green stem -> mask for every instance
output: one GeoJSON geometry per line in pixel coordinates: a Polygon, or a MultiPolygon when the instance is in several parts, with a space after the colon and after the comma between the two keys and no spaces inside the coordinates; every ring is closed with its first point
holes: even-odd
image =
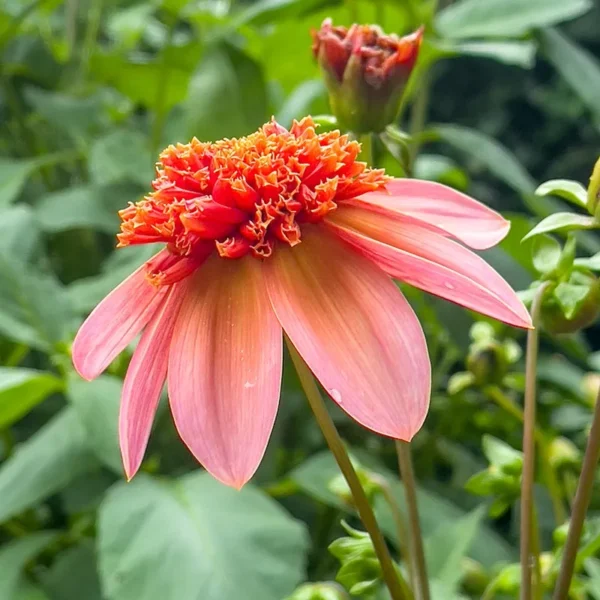
{"type": "Polygon", "coordinates": [[[600,458],[600,391],[595,404],[592,425],[590,431],[572,511],[566,543],[563,552],[563,557],[555,590],[553,600],[565,600],[568,596],[571,580],[573,576],[575,563],[581,535],[587,510],[590,503],[597,465],[600,458]]]}
{"type": "Polygon", "coordinates": [[[381,566],[383,578],[388,588],[392,600],[410,600],[411,596],[406,583],[393,563],[387,546],[367,497],[333,421],[327,410],[312,374],[310,370],[289,339],[286,336],[286,343],[303,389],[313,412],[328,445],[352,493],[355,505],[362,521],[370,536],[377,557],[381,566]]]}
{"type": "Polygon", "coordinates": [[[79,77],[81,81],[85,80],[89,65],[90,59],[95,49],[101,22],[103,4],[103,0],[91,0],[91,5],[88,12],[88,18],[82,45],[79,77]]]}
{"type": "Polygon", "coordinates": [[[414,562],[414,567],[418,584],[420,600],[430,600],[430,594],[426,563],[422,538],[416,491],[416,484],[409,443],[397,440],[395,442],[398,461],[399,469],[405,492],[406,498],[411,544],[411,552],[414,562]]]}
{"type": "MultiPolygon", "coordinates": [[[[521,498],[520,550],[521,572],[521,600],[532,600],[532,563],[536,563],[536,570],[539,566],[539,556],[532,554],[532,536],[534,525],[533,502],[533,486],[535,471],[535,436],[536,414],[536,373],[539,338],[539,329],[531,329],[528,333],[527,341],[525,383],[524,411],[523,466],[521,498]]],[[[544,283],[538,288],[532,303],[531,314],[533,326],[537,325],[543,297],[548,284],[544,283]]]]}
{"type": "Polygon", "coordinates": [[[430,85],[430,78],[429,73],[423,71],[421,78],[416,97],[412,106],[411,116],[409,128],[409,134],[413,140],[409,149],[409,161],[407,166],[409,178],[413,176],[415,163],[417,157],[420,150],[421,142],[418,134],[422,132],[425,126],[427,118],[427,111],[429,103],[430,85]]]}

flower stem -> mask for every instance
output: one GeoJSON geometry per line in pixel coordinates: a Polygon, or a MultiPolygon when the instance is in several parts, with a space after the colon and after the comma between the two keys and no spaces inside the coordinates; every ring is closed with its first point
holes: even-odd
{"type": "MultiPolygon", "coordinates": [[[[533,486],[535,471],[536,390],[537,360],[539,341],[539,332],[537,328],[529,330],[527,340],[524,406],[523,464],[521,500],[520,549],[521,573],[521,600],[531,600],[533,591],[532,580],[532,563],[535,563],[535,571],[539,573],[539,555],[532,555],[532,539],[534,532],[534,517],[533,486]]],[[[533,325],[537,327],[542,300],[547,287],[546,282],[538,288],[532,303],[531,312],[533,325]]],[[[541,582],[535,581],[536,587],[541,582]]]]}
{"type": "Polygon", "coordinates": [[[430,595],[429,586],[418,508],[416,490],[416,485],[409,443],[397,440],[395,442],[399,468],[405,491],[406,497],[411,543],[411,552],[414,562],[414,567],[419,590],[419,596],[421,600],[430,600],[430,595]]]}
{"type": "Polygon", "coordinates": [[[399,571],[395,568],[385,541],[363,488],[333,421],[328,413],[311,371],[296,350],[290,340],[286,337],[286,343],[303,389],[313,412],[328,445],[352,493],[355,505],[363,523],[368,532],[381,567],[383,578],[388,588],[392,600],[411,600],[410,592],[399,571]]]}
{"type": "Polygon", "coordinates": [[[600,455],[600,391],[595,403],[593,420],[588,440],[574,502],[565,546],[563,552],[563,557],[555,590],[553,600],[563,600],[567,598],[576,560],[578,548],[586,514],[591,498],[596,469],[600,455]]]}

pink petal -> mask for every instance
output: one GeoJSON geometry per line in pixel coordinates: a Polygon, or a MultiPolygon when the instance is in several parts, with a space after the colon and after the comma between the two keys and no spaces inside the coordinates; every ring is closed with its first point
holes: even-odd
{"type": "Polygon", "coordinates": [[[327,217],[327,223],[340,237],[350,243],[389,274],[416,287],[476,311],[518,327],[531,327],[531,320],[528,312],[508,283],[480,257],[461,245],[432,231],[430,227],[409,216],[379,214],[355,206],[344,206],[327,217]]]}
{"type": "Polygon", "coordinates": [[[252,477],[262,458],[275,420],[280,390],[282,366],[282,338],[281,329],[270,306],[262,277],[260,261],[250,257],[235,260],[212,257],[192,278],[190,289],[184,300],[175,326],[169,359],[168,383],[171,406],[176,426],[182,438],[196,458],[221,482],[239,488],[252,477]]]}
{"type": "Polygon", "coordinates": [[[375,210],[385,213],[404,214],[412,216],[437,227],[474,249],[486,249],[495,245],[505,237],[510,228],[510,222],[483,204],[464,194],[444,185],[434,182],[411,179],[395,179],[386,185],[388,193],[382,192],[371,192],[351,201],[355,205],[365,204],[375,210]]]}
{"type": "Polygon", "coordinates": [[[187,286],[187,281],[172,286],[162,304],[146,327],[136,348],[128,368],[123,387],[119,419],[119,437],[124,468],[127,478],[131,479],[140,467],[150,435],[152,424],[166,377],[170,343],[175,323],[187,286]]]}
{"type": "Polygon", "coordinates": [[[410,440],[421,427],[428,409],[431,373],[425,338],[415,314],[391,279],[366,259],[336,239],[325,228],[304,226],[301,244],[294,248],[279,246],[272,257],[264,263],[268,290],[276,315],[293,344],[330,395],[346,412],[363,425],[379,433],[399,439],[410,440]]]}
{"type": "Polygon", "coordinates": [[[75,338],[72,349],[72,357],[75,368],[84,379],[91,380],[98,376],[114,359],[140,332],[158,308],[168,288],[152,286],[147,280],[145,265],[142,265],[103,299],[88,317],[80,328],[75,338]]]}

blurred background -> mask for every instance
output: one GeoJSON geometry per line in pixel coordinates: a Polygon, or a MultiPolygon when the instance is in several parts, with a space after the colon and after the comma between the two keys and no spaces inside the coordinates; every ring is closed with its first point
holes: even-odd
{"type": "MultiPolygon", "coordinates": [[[[264,461],[252,484],[238,494],[214,481],[197,466],[179,441],[163,403],[140,476],[124,484],[116,434],[120,387],[130,354],[122,355],[98,381],[85,383],[73,372],[68,353],[78,325],[97,302],[155,251],[150,247],[115,249],[119,210],[148,191],[158,151],[174,141],[211,140],[250,133],[273,115],[284,125],[307,114],[328,114],[328,101],[311,49],[310,33],[328,16],[337,24],[378,22],[388,33],[405,34],[426,23],[425,41],[398,125],[413,135],[414,176],[446,183],[505,213],[514,225],[505,243],[484,255],[518,289],[525,289],[535,277],[530,244],[519,241],[537,220],[559,209],[561,201],[532,194],[546,179],[567,178],[586,183],[600,150],[600,7],[591,0],[224,0],[2,0],[0,12],[0,600],[282,600],[304,581],[334,581],[340,563],[326,548],[344,533],[339,519],[361,528],[336,481],[337,471],[287,363],[280,414],[264,461]]],[[[433,408],[413,446],[429,570],[435,599],[517,597],[518,450],[521,446],[522,332],[474,321],[479,317],[411,289],[405,290],[424,324],[434,368],[433,408]]],[[[559,528],[573,495],[600,367],[597,331],[543,340],[540,365],[539,424],[553,487],[536,489],[548,575],[564,534],[559,528]]],[[[331,408],[337,422],[366,478],[373,471],[387,478],[394,499],[404,505],[392,443],[367,432],[331,408]]],[[[578,582],[581,598],[600,598],[600,520],[592,519],[585,536],[586,551],[578,582]]],[[[384,531],[397,549],[393,518],[384,497],[374,499],[384,531]]],[[[400,173],[392,140],[380,159],[392,174],[400,173]]],[[[600,237],[590,233],[580,238],[582,253],[599,252],[600,237]]],[[[309,600],[346,597],[332,586],[337,596],[318,596],[315,588],[293,598],[309,600]]],[[[592,511],[600,509],[600,494],[594,495],[592,511]]]]}

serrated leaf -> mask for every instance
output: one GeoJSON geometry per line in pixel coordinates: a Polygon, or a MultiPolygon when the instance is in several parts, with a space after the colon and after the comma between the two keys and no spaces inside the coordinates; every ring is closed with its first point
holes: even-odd
{"type": "Polygon", "coordinates": [[[539,236],[534,239],[532,250],[534,266],[539,273],[549,273],[555,269],[559,265],[562,249],[557,240],[549,236],[539,236]]]}
{"type": "Polygon", "coordinates": [[[2,577],[0,577],[0,597],[3,600],[12,600],[14,599],[19,587],[23,569],[27,562],[34,557],[56,537],[56,533],[52,532],[41,532],[34,533],[22,538],[16,539],[5,545],[0,550],[0,573],[2,573],[2,577]]]}
{"type": "Polygon", "coordinates": [[[33,506],[59,490],[83,473],[97,468],[98,462],[88,448],[87,433],[80,423],[73,409],[64,409],[17,448],[16,452],[0,466],[0,522],[3,522],[24,510],[33,506]]]}
{"type": "Polygon", "coordinates": [[[100,460],[117,473],[121,475],[123,471],[118,438],[118,420],[122,383],[120,379],[108,375],[104,375],[92,381],[86,381],[74,374],[69,380],[68,391],[68,397],[79,419],[87,434],[88,445],[100,460]]]}
{"type": "Polygon", "coordinates": [[[587,204],[587,191],[579,182],[568,180],[559,179],[548,181],[542,184],[536,189],[535,194],[540,196],[555,195],[581,207],[586,208],[587,204]]]}
{"type": "Polygon", "coordinates": [[[580,16],[592,8],[592,0],[459,0],[439,12],[436,19],[436,28],[444,37],[453,38],[488,37],[519,37],[533,29],[547,26],[580,16]]]}
{"type": "Polygon", "coordinates": [[[101,579],[105,594],[112,600],[130,600],[135,597],[149,600],[239,600],[241,593],[246,600],[278,600],[290,594],[303,576],[307,537],[304,527],[261,491],[249,485],[239,492],[222,485],[206,473],[195,472],[170,482],[160,482],[145,476],[138,476],[129,484],[118,484],[108,494],[101,507],[99,517],[99,559],[101,579]]]}
{"type": "Polygon", "coordinates": [[[524,237],[522,241],[529,239],[536,235],[558,231],[568,231],[586,229],[592,229],[598,226],[593,217],[571,213],[554,213],[541,221],[524,237]]]}
{"type": "Polygon", "coordinates": [[[62,381],[50,373],[32,369],[0,367],[0,429],[10,425],[26,414],[35,406],[48,396],[62,387],[62,381]]]}
{"type": "Polygon", "coordinates": [[[558,31],[553,29],[547,29],[539,32],[539,38],[542,51],[564,79],[590,111],[594,117],[597,126],[600,127],[600,104],[598,100],[600,96],[600,64],[594,56],[558,31]]]}

